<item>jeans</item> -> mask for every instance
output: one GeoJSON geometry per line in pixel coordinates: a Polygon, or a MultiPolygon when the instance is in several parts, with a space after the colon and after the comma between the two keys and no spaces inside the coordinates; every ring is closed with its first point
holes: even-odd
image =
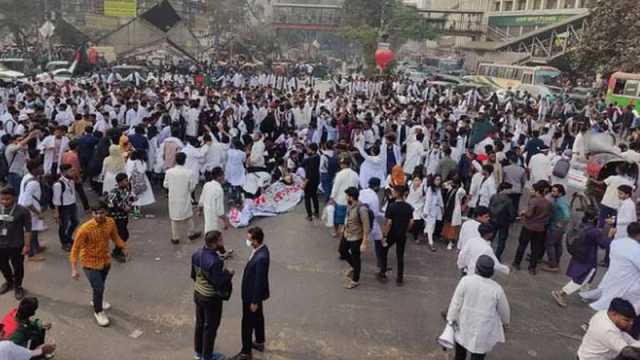
{"type": "Polygon", "coordinates": [[[80,199],[81,202],[85,210],[89,210],[90,208],[89,204],[88,199],[84,190],[84,188],[81,182],[77,183],[75,183],[75,189],[76,193],[80,199]]]}
{"type": "Polygon", "coordinates": [[[19,197],[20,191],[20,187],[23,176],[15,173],[10,172],[7,176],[7,181],[10,186],[16,191],[16,195],[18,195],[19,197]]]}
{"type": "Polygon", "coordinates": [[[387,270],[385,269],[387,268],[383,269],[382,264],[382,260],[384,248],[381,241],[374,241],[374,250],[376,258],[376,264],[379,270],[379,272],[383,272],[387,270]]]}
{"type": "Polygon", "coordinates": [[[0,269],[7,283],[15,286],[21,288],[24,276],[24,257],[22,254],[22,248],[2,248],[0,251],[0,269]]]}
{"type": "MultiPolygon", "coordinates": [[[[127,218],[114,218],[114,219],[119,237],[126,243],[129,237],[128,225],[129,219],[127,218]]],[[[118,247],[115,247],[112,252],[112,256],[123,256],[122,249],[118,247]]]]}
{"type": "Polygon", "coordinates": [[[251,354],[253,333],[255,333],[255,342],[259,344],[265,344],[265,326],[264,321],[263,306],[262,302],[257,303],[258,308],[255,312],[251,312],[249,303],[243,302],[243,310],[241,324],[242,350],[240,351],[244,354],[251,354]]]}
{"type": "Polygon", "coordinates": [[[560,262],[563,252],[563,236],[566,231],[566,227],[558,228],[560,229],[554,227],[553,229],[550,228],[547,234],[545,245],[546,251],[548,258],[550,266],[555,268],[559,267],[560,262]]]}
{"type": "Polygon", "coordinates": [[[196,307],[196,317],[194,341],[194,347],[195,353],[201,355],[203,359],[208,359],[212,358],[217,331],[220,325],[223,306],[222,299],[215,297],[212,298],[203,296],[194,292],[194,300],[196,307]]]}
{"type": "MultiPolygon", "coordinates": [[[[462,346],[456,342],[455,347],[455,355],[454,359],[457,360],[466,360],[468,351],[462,346]]],[[[476,354],[472,353],[471,356],[471,360],[481,360],[485,359],[486,354],[476,354]]]]}
{"type": "Polygon", "coordinates": [[[62,245],[70,245],[74,242],[72,237],[75,230],[79,223],[76,204],[58,206],[59,222],[58,233],[60,241],[62,245]]]}
{"type": "Polygon", "coordinates": [[[105,284],[110,268],[107,264],[103,269],[99,270],[86,268],[83,269],[92,289],[92,298],[94,310],[95,313],[99,313],[103,311],[103,297],[105,288],[105,284]]]}
{"type": "Polygon", "coordinates": [[[496,223],[496,236],[495,255],[498,260],[501,260],[501,257],[505,249],[506,243],[509,236],[510,224],[498,225],[496,223]]]}
{"type": "Polygon", "coordinates": [[[535,270],[538,262],[541,260],[544,254],[545,246],[545,239],[546,231],[533,231],[523,227],[520,236],[518,246],[513,264],[519,266],[523,258],[525,250],[531,242],[531,256],[529,264],[529,270],[535,270]]]}
{"type": "Polygon", "coordinates": [[[310,217],[314,214],[319,215],[319,203],[317,189],[319,183],[308,181],[304,188],[304,199],[306,212],[308,217],[310,217]],[[313,207],[314,211],[312,214],[312,209],[311,204],[313,201],[313,207]]]}
{"type": "Polygon", "coordinates": [[[383,248],[382,252],[381,271],[384,274],[387,268],[387,259],[389,250],[395,243],[396,245],[397,273],[397,281],[403,281],[404,263],[404,253],[406,242],[406,235],[402,236],[388,238],[387,246],[383,248]]]}
{"type": "Polygon", "coordinates": [[[355,282],[359,282],[360,275],[361,269],[361,256],[360,247],[362,243],[362,239],[354,241],[348,241],[343,237],[342,237],[339,248],[339,252],[342,258],[352,267],[353,271],[353,275],[352,280],[355,282]]]}
{"type": "Polygon", "coordinates": [[[518,193],[510,193],[508,195],[512,202],[515,210],[517,214],[519,209],[520,199],[522,194],[518,193]]]}
{"type": "Polygon", "coordinates": [[[328,174],[330,173],[321,173],[320,176],[320,180],[323,192],[324,192],[326,202],[327,201],[329,201],[332,189],[333,183],[333,178],[328,174]]]}
{"type": "Polygon", "coordinates": [[[38,239],[38,231],[33,231],[31,232],[31,236],[30,249],[28,255],[30,257],[34,256],[37,252],[39,247],[40,247],[38,239]]]}

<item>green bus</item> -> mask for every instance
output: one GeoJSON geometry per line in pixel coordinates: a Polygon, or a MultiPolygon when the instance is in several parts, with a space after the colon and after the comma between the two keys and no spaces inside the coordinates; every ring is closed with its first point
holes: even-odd
{"type": "Polygon", "coordinates": [[[606,100],[607,104],[615,103],[622,108],[632,105],[635,106],[640,100],[640,74],[627,73],[621,72],[617,72],[612,74],[609,80],[606,100]]]}

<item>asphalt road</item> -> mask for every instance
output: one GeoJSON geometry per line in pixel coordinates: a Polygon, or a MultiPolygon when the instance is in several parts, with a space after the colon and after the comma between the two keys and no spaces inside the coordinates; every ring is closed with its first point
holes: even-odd
{"type": "MultiPolygon", "coordinates": [[[[252,223],[263,227],[272,258],[270,276],[272,297],[265,305],[267,332],[267,352],[255,355],[257,359],[313,360],[318,359],[447,359],[452,354],[443,352],[434,341],[444,327],[440,312],[446,309],[458,279],[455,263],[456,253],[447,251],[441,243],[436,253],[430,252],[427,246],[409,243],[406,252],[405,287],[397,287],[393,281],[381,285],[375,279],[375,259],[371,245],[365,257],[361,286],[354,290],[343,289],[345,264],[337,259],[337,242],[320,222],[306,222],[302,203],[294,212],[276,217],[256,220],[252,223]]],[[[191,359],[194,315],[190,274],[190,254],[203,243],[202,239],[174,246],[169,243],[169,225],[166,212],[166,198],[159,196],[159,202],[149,209],[157,218],[131,221],[130,261],[125,264],[114,263],[107,284],[106,298],[114,307],[108,311],[112,325],[102,329],[96,325],[90,305],[90,288],[83,275],[80,281],[71,280],[67,254],[59,248],[54,224],[42,237],[49,244],[46,262],[26,264],[25,288],[42,302],[37,316],[54,324],[49,336],[58,346],[57,359],[72,360],[191,359]],[[137,329],[143,333],[137,339],[131,336],[137,329]]],[[[551,300],[550,291],[563,285],[567,280],[563,274],[540,273],[536,277],[523,271],[495,277],[505,288],[512,310],[512,322],[506,344],[498,345],[491,354],[491,359],[573,359],[582,335],[579,325],[589,319],[592,311],[577,299],[571,299],[569,308],[561,309],[551,300]]],[[[235,249],[235,256],[227,266],[236,270],[233,298],[224,304],[223,318],[215,349],[229,356],[239,352],[241,309],[239,292],[242,269],[251,251],[244,245],[245,229],[224,232],[226,247],[235,249]]],[[[513,259],[519,225],[515,225],[505,253],[505,264],[513,259]]],[[[2,312],[17,304],[10,293],[0,298],[2,312]]],[[[394,250],[390,255],[390,267],[396,268],[394,250]]]]}

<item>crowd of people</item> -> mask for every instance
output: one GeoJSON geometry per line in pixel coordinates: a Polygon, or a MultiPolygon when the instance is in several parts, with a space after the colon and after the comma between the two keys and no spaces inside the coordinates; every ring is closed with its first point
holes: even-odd
{"type": "MultiPolygon", "coordinates": [[[[635,285],[640,276],[640,226],[635,215],[635,184],[626,165],[602,182],[606,189],[599,208],[579,216],[569,208],[565,179],[569,160],[589,157],[587,142],[592,134],[610,133],[621,139],[620,156],[636,164],[640,159],[640,142],[628,129],[639,120],[632,107],[622,109],[596,96],[581,110],[567,98],[537,98],[525,93],[508,92],[506,98],[484,97],[475,89],[461,94],[452,88],[401,78],[337,77],[323,91],[309,76],[267,72],[261,73],[222,67],[211,74],[190,76],[165,73],[133,83],[98,74],[85,81],[11,83],[0,86],[0,174],[7,184],[0,192],[0,269],[5,279],[0,295],[13,291],[20,304],[14,318],[20,328],[35,326],[42,330],[18,359],[50,355],[55,348],[44,341],[45,326],[33,325],[34,301],[23,289],[24,261],[46,261],[38,234],[48,230],[43,216],[50,211],[56,222],[61,249],[68,252],[74,280],[82,269],[93,291],[92,305],[98,326],[109,326],[108,305],[103,296],[112,258],[126,263],[129,218],[153,217],[147,207],[166,196],[171,229],[170,243],[179,244],[184,236],[193,241],[204,235],[206,246],[192,255],[196,323],[194,347],[196,359],[219,359],[213,348],[224,302],[231,296],[230,282],[234,273],[223,264],[233,251],[224,247],[223,233],[229,226],[228,209],[260,195],[260,187],[248,186],[250,175],[268,173],[269,183],[302,179],[307,220],[323,217],[339,244],[339,257],[347,263],[345,289],[356,289],[361,285],[362,253],[372,246],[376,257],[378,282],[387,283],[389,249],[396,245],[395,283],[404,286],[404,255],[409,238],[433,252],[457,251],[457,265],[462,277],[443,316],[455,332],[455,359],[483,359],[504,337],[510,323],[509,301],[494,272],[507,276],[526,260],[532,277],[540,270],[558,274],[565,246],[569,249],[568,284],[548,298],[566,308],[568,296],[580,292],[598,312],[591,320],[578,354],[579,359],[632,359],[640,322],[634,322],[640,308],[640,288],[635,285]],[[598,268],[598,248],[606,249],[607,272],[597,289],[588,290],[598,268]],[[204,214],[204,229],[197,229],[193,217],[204,214]],[[510,232],[520,228],[517,245],[509,243],[510,232]],[[515,256],[508,265],[505,249],[515,247],[515,256]],[[80,206],[92,216],[80,225],[80,206]]],[[[234,359],[252,359],[252,350],[265,351],[263,302],[269,298],[269,254],[262,229],[253,227],[248,230],[247,245],[253,249],[242,278],[242,350],[234,359]]],[[[0,340],[0,354],[20,351],[0,340]]],[[[20,332],[11,338],[16,346],[25,346],[20,332]]]]}

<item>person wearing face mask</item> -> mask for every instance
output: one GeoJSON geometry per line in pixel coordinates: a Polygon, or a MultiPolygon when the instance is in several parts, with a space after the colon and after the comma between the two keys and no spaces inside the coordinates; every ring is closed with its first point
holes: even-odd
{"type": "Polygon", "coordinates": [[[252,360],[252,349],[263,352],[265,348],[265,329],[263,309],[263,302],[267,300],[270,296],[269,283],[269,272],[270,256],[268,247],[264,243],[264,235],[263,230],[259,227],[253,227],[248,230],[248,235],[246,240],[246,244],[251,250],[251,254],[244,270],[241,286],[241,294],[243,306],[241,326],[242,342],[242,350],[231,360],[252,360]],[[255,342],[253,342],[253,337],[255,333],[255,342]]]}
{"type": "Polygon", "coordinates": [[[204,247],[194,252],[192,256],[191,277],[194,282],[194,300],[196,307],[196,319],[194,339],[194,358],[202,360],[212,360],[221,358],[221,354],[213,352],[217,331],[220,324],[223,309],[224,291],[229,288],[234,271],[225,268],[223,258],[219,255],[219,251],[224,251],[223,237],[220,231],[214,230],[206,233],[204,247]]]}

